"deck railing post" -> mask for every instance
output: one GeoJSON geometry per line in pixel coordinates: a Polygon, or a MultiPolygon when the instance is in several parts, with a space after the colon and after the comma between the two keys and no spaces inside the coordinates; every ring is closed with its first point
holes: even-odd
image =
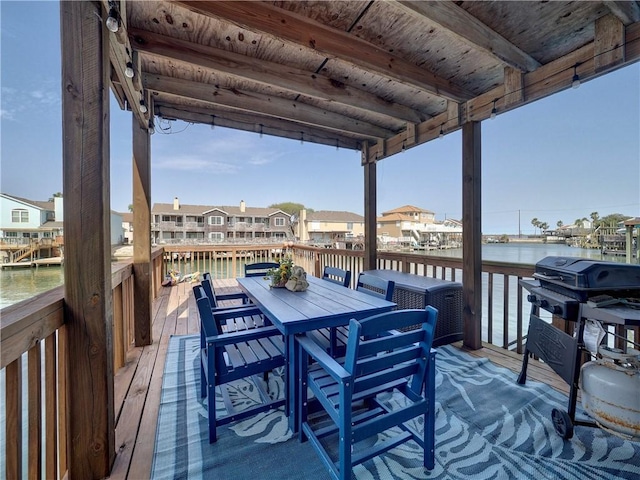
{"type": "Polygon", "coordinates": [[[64,265],[65,289],[65,321],[68,341],[66,350],[67,404],[67,432],[68,476],[69,480],[107,477],[115,458],[114,380],[113,369],[110,213],[109,90],[111,67],[109,57],[109,31],[101,20],[105,15],[100,2],[61,1],[60,5],[61,19],[62,85],[62,123],[64,214],[64,226],[66,253],[64,265]]]}

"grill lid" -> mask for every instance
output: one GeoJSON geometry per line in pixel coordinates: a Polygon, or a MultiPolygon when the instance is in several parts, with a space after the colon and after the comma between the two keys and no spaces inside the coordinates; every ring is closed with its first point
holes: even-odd
{"type": "Polygon", "coordinates": [[[613,262],[597,261],[575,257],[562,257],[550,256],[542,259],[536,264],[534,278],[540,280],[541,286],[557,285],[562,286],[570,290],[608,291],[625,290],[640,290],[640,265],[633,265],[613,262]]]}

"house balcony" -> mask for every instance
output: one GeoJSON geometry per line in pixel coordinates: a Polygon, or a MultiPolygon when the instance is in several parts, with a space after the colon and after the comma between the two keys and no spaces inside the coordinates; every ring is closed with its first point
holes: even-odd
{"type": "MultiPolygon", "coordinates": [[[[268,246],[211,246],[158,248],[152,253],[151,268],[153,303],[152,344],[136,348],[132,340],[135,329],[133,288],[134,270],[128,262],[113,267],[113,351],[115,435],[116,455],[110,474],[111,479],[131,479],[150,478],[167,348],[172,335],[199,334],[198,314],[192,295],[192,284],[187,282],[163,288],[161,282],[168,270],[176,268],[173,252],[181,252],[178,268],[183,272],[211,272],[216,290],[222,293],[237,287],[236,278],[241,275],[243,262],[274,260],[288,254],[311,275],[320,276],[325,266],[338,266],[352,271],[354,280],[363,268],[363,252],[281,244],[268,246]]],[[[0,418],[6,418],[5,466],[9,478],[22,467],[22,458],[34,459],[28,462],[29,476],[49,478],[63,478],[68,472],[66,430],[67,420],[83,421],[84,416],[67,409],[65,378],[65,370],[73,365],[66,360],[66,335],[63,286],[0,311],[2,365],[5,395],[0,418]],[[23,410],[28,417],[29,432],[40,432],[41,442],[21,442],[28,435],[15,413],[23,410]],[[43,387],[47,393],[44,402],[32,400],[41,396],[43,387]],[[26,385],[27,397],[21,396],[21,384],[26,385]],[[45,455],[45,468],[37,461],[45,455]]],[[[489,306],[482,316],[483,340],[482,349],[467,352],[473,356],[487,358],[496,365],[505,367],[516,373],[521,370],[527,305],[517,280],[533,274],[534,266],[487,261],[482,267],[487,283],[482,302],[489,306]]],[[[406,253],[379,252],[378,268],[410,272],[429,277],[459,281],[463,262],[459,259],[431,257],[406,253]]],[[[567,395],[569,386],[544,363],[530,360],[527,380],[542,382],[567,395]]],[[[637,342],[640,328],[629,332],[637,342]]],[[[456,342],[454,348],[464,349],[462,342],[456,342]]]]}

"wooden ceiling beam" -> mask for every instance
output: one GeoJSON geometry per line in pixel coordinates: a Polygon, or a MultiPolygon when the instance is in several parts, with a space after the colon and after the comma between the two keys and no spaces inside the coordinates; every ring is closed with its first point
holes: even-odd
{"type": "Polygon", "coordinates": [[[397,132],[388,129],[303,103],[278,97],[270,96],[233,89],[218,88],[214,85],[201,83],[159,75],[145,74],[143,80],[145,88],[157,92],[162,92],[188,99],[194,99],[239,110],[282,118],[301,123],[351,133],[366,138],[388,137],[393,135],[397,132]]]}
{"type": "Polygon", "coordinates": [[[614,15],[620,19],[624,25],[628,25],[640,21],[640,4],[636,1],[609,1],[605,0],[604,3],[614,15]]]}
{"type": "Polygon", "coordinates": [[[263,2],[243,2],[219,0],[220,1],[176,1],[175,3],[197,13],[226,20],[254,31],[263,32],[321,53],[330,59],[335,59],[347,62],[385,77],[430,93],[456,101],[464,101],[473,97],[472,93],[429,71],[390,53],[383,49],[347,32],[335,29],[306,17],[263,2]]]}
{"type": "Polygon", "coordinates": [[[500,61],[524,72],[530,72],[542,66],[538,61],[508,41],[506,39],[460,7],[451,1],[433,1],[429,2],[410,0],[393,0],[397,7],[415,17],[423,17],[447,30],[449,34],[453,35],[475,49],[485,52],[500,61]]]}
{"type": "Polygon", "coordinates": [[[366,111],[384,115],[406,122],[418,123],[430,117],[401,104],[386,101],[378,97],[321,74],[302,70],[276,63],[248,57],[244,55],[143,30],[131,29],[129,33],[131,42],[138,51],[162,57],[177,62],[187,62],[198,67],[214,72],[222,72],[228,75],[270,86],[274,86],[322,100],[357,108],[366,111]]]}
{"type": "MultiPolygon", "coordinates": [[[[293,140],[320,144],[337,148],[345,148],[353,150],[360,150],[362,144],[358,139],[342,135],[338,135],[334,132],[306,126],[302,137],[298,124],[284,120],[271,117],[259,117],[255,115],[242,112],[223,112],[219,110],[196,107],[185,108],[184,106],[169,103],[160,99],[155,105],[155,112],[160,118],[181,120],[186,122],[212,125],[212,119],[215,118],[215,126],[236,129],[259,134],[276,136],[293,140]]],[[[163,128],[159,122],[156,126],[156,130],[163,128]]]]}

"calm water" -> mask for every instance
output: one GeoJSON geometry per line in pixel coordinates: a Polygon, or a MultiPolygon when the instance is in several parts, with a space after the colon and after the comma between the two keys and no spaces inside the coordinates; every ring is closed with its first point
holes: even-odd
{"type": "MultiPolygon", "coordinates": [[[[0,308],[13,304],[60,285],[64,282],[63,268],[56,266],[46,267],[5,270],[0,271],[0,308]]],[[[624,261],[624,257],[614,257],[608,256],[603,258],[599,250],[593,249],[581,249],[558,244],[540,244],[511,243],[507,244],[487,244],[482,247],[483,259],[526,264],[534,264],[546,256],[568,256],[590,258],[598,260],[624,261]]],[[[432,251],[434,255],[441,256],[462,257],[462,249],[432,251]]]]}

